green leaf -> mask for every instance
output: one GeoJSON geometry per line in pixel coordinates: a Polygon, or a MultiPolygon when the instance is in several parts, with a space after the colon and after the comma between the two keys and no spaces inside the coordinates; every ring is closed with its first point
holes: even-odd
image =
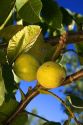
{"type": "Polygon", "coordinates": [[[45,21],[51,26],[52,26],[53,29],[61,28],[62,20],[62,14],[58,5],[54,0],[42,0],[43,5],[42,9],[41,14],[45,21]]]}
{"type": "Polygon", "coordinates": [[[53,46],[52,46],[48,43],[45,42],[42,34],[40,34],[38,38],[32,47],[28,52],[29,53],[35,57],[40,63],[43,63],[45,61],[50,60],[53,53],[53,50],[55,50],[53,46]]]}
{"type": "Polygon", "coordinates": [[[79,14],[74,14],[74,18],[77,24],[83,24],[83,15],[79,14]]]}
{"type": "Polygon", "coordinates": [[[68,98],[67,99],[71,105],[72,110],[74,110],[74,112],[79,112],[77,111],[82,112],[83,110],[83,99],[82,99],[79,97],[74,95],[70,95],[66,97],[68,98]]]}
{"type": "Polygon", "coordinates": [[[23,112],[19,114],[18,114],[16,118],[14,120],[10,125],[28,125],[28,118],[27,113],[23,112]]]}
{"type": "Polygon", "coordinates": [[[35,25],[28,25],[30,26],[25,26],[22,30],[18,32],[13,36],[9,42],[7,52],[9,62],[13,62],[19,54],[20,54],[27,51],[32,47],[35,42],[41,31],[40,27],[35,25]]]}
{"type": "Polygon", "coordinates": [[[50,122],[46,122],[42,125],[60,125],[62,124],[58,122],[48,121],[50,122]]]}
{"type": "Polygon", "coordinates": [[[76,46],[78,54],[82,54],[82,56],[83,56],[82,52],[83,54],[83,41],[80,42],[82,43],[76,44],[76,46]]]}
{"type": "Polygon", "coordinates": [[[4,49],[0,49],[0,63],[3,64],[6,62],[6,53],[4,49]]]}
{"type": "Polygon", "coordinates": [[[4,81],[2,75],[2,68],[0,64],[0,107],[2,105],[5,99],[5,88],[4,81]]]}
{"type": "MultiPolygon", "coordinates": [[[[78,58],[80,62],[81,65],[83,65],[83,56],[81,55],[82,56],[78,56],[78,58]]],[[[83,90],[82,88],[79,89],[82,89],[83,90]]]]}
{"type": "Polygon", "coordinates": [[[67,10],[62,7],[60,8],[63,16],[63,21],[62,19],[63,24],[68,26],[69,25],[72,23],[73,18],[72,14],[71,16],[70,14],[67,10]]]}
{"type": "Polygon", "coordinates": [[[4,120],[12,114],[16,109],[18,105],[18,103],[15,99],[11,99],[9,100],[5,102],[4,102],[2,106],[0,106],[0,122],[4,121],[4,120]]]}
{"type": "Polygon", "coordinates": [[[68,120],[66,120],[63,125],[69,125],[70,121],[68,120]]]}
{"type": "Polygon", "coordinates": [[[42,33],[44,36],[47,31],[48,29],[48,24],[45,22],[42,21],[37,24],[42,28],[42,33]]]}
{"type": "Polygon", "coordinates": [[[2,75],[4,79],[5,86],[8,96],[12,96],[12,94],[15,94],[13,92],[16,88],[14,84],[14,76],[13,75],[11,66],[10,66],[6,63],[7,64],[3,64],[2,69],[2,75]]]}
{"type": "Polygon", "coordinates": [[[3,125],[1,122],[0,125],[3,125]]]}
{"type": "Polygon", "coordinates": [[[81,65],[83,65],[83,40],[81,43],[77,44],[76,45],[76,46],[78,57],[79,60],[81,65]]]}
{"type": "Polygon", "coordinates": [[[0,25],[3,24],[10,12],[13,8],[16,0],[0,0],[0,25]]]}
{"type": "Polygon", "coordinates": [[[31,24],[34,23],[36,23],[40,21],[40,19],[39,18],[42,7],[42,5],[41,0],[16,0],[16,6],[18,13],[23,20],[31,24]]]}
{"type": "Polygon", "coordinates": [[[3,42],[7,42],[8,43],[11,38],[19,31],[24,27],[21,25],[12,25],[7,27],[6,27],[2,30],[0,32],[0,37],[3,38],[3,42]]]}

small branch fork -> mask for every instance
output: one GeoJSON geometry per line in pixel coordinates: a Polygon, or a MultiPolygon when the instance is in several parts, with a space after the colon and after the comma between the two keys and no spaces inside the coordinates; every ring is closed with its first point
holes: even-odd
{"type": "MultiPolygon", "coordinates": [[[[40,94],[39,89],[43,89],[43,87],[39,85],[38,85],[32,89],[30,89],[32,90],[28,92],[25,99],[24,100],[20,102],[19,106],[18,106],[16,111],[7,119],[5,123],[7,123],[4,125],[9,125],[10,122],[15,119],[16,116],[25,109],[25,108],[33,98],[40,94]]],[[[81,70],[71,75],[66,78],[62,85],[70,84],[71,82],[75,81],[80,78],[83,77],[83,70],[81,70]]]]}

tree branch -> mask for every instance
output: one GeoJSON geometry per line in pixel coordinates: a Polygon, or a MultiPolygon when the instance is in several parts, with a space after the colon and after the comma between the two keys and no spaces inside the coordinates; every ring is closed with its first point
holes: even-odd
{"type": "Polygon", "coordinates": [[[73,118],[77,124],[77,125],[81,125],[83,124],[79,122],[72,111],[66,104],[66,102],[64,101],[58,96],[52,92],[44,89],[40,89],[39,91],[44,93],[47,94],[51,95],[55,97],[57,99],[64,105],[66,109],[70,114],[71,118],[73,118]]]}
{"type": "MultiPolygon", "coordinates": [[[[44,88],[43,87],[39,85],[35,87],[27,94],[25,99],[24,100],[20,102],[19,106],[18,106],[16,111],[8,118],[5,125],[8,125],[20,112],[24,110],[26,106],[30,103],[30,101],[40,93],[39,90],[40,89],[44,88]]],[[[83,69],[71,75],[66,78],[62,85],[65,85],[73,82],[74,81],[75,81],[80,78],[83,77],[83,69]]]]}
{"type": "Polygon", "coordinates": [[[83,77],[83,69],[79,70],[81,71],[78,71],[75,73],[66,77],[65,81],[61,84],[64,85],[72,83],[72,82],[77,80],[83,77]]]}
{"type": "MultiPolygon", "coordinates": [[[[66,44],[73,43],[77,43],[78,44],[83,41],[83,31],[79,32],[75,32],[69,33],[68,34],[67,38],[68,37],[66,44]]],[[[55,45],[57,44],[60,38],[60,36],[56,36],[58,37],[50,37],[45,39],[45,41],[49,43],[54,46],[55,45]]],[[[8,44],[9,43],[1,43],[0,46],[0,48],[7,48],[8,44]]]]}
{"type": "MultiPolygon", "coordinates": [[[[78,43],[78,44],[83,41],[83,31],[79,32],[75,32],[69,33],[68,34],[67,38],[68,37],[66,44],[73,43],[78,43]]],[[[45,41],[50,43],[52,45],[56,45],[58,42],[60,38],[61,37],[49,37],[51,38],[46,38],[45,41]]]]}
{"type": "Polygon", "coordinates": [[[28,113],[30,115],[34,116],[43,120],[47,122],[50,120],[47,120],[47,119],[36,114],[32,113],[28,111],[25,112],[28,113]]]}
{"type": "Polygon", "coordinates": [[[10,116],[6,122],[6,125],[10,125],[9,124],[20,112],[24,110],[27,104],[29,104],[29,103],[33,98],[39,94],[38,88],[43,88],[41,86],[37,86],[35,87],[29,92],[24,100],[20,102],[19,106],[18,106],[16,111],[10,116]]]}

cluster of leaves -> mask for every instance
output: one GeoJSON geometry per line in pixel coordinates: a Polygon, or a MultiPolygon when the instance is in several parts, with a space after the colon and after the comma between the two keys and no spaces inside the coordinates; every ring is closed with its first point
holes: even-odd
{"type": "MultiPolygon", "coordinates": [[[[42,34],[45,36],[48,31],[48,36],[58,35],[62,34],[65,30],[64,31],[64,26],[68,26],[73,23],[72,22],[74,20],[78,27],[82,24],[83,18],[82,16],[74,13],[71,13],[67,10],[59,6],[58,3],[53,0],[12,0],[3,0],[1,1],[0,2],[0,120],[1,124],[6,121],[11,114],[16,110],[19,104],[18,103],[15,98],[15,95],[17,88],[18,90],[17,85],[15,81],[14,76],[12,69],[12,66],[17,57],[21,54],[27,52],[31,49],[32,49],[40,34],[42,27],[42,34]]],[[[27,114],[24,110],[24,112],[21,112],[11,124],[12,125],[21,125],[26,124],[28,123],[28,119],[27,114]]],[[[47,54],[47,51],[50,47],[47,46],[47,49],[42,55],[46,52],[46,59],[44,60],[48,60],[49,56],[51,55],[49,51],[47,54]]],[[[50,122],[48,122],[43,125],[60,125],[60,123],[50,122]]],[[[80,50],[82,54],[82,50],[81,46],[78,47],[81,48],[77,50],[80,50]]],[[[54,48],[50,51],[52,51],[51,53],[53,53],[54,48]]],[[[43,48],[45,46],[42,46],[42,50],[43,48]]],[[[41,61],[42,62],[43,58],[41,61]]]]}

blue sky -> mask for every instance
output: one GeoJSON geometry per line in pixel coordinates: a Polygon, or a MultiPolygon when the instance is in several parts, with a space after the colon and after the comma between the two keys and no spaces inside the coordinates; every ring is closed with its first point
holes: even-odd
{"type": "Polygon", "coordinates": [[[58,5],[65,7],[63,8],[67,8],[74,12],[76,12],[82,14],[83,14],[83,0],[58,0],[56,1],[60,4],[58,5]]]}
{"type": "MultiPolygon", "coordinates": [[[[40,95],[33,99],[30,103],[26,108],[29,112],[30,111],[35,108],[37,109],[39,115],[43,116],[49,120],[52,120],[58,122],[59,120],[59,122],[65,119],[67,119],[67,115],[63,113],[62,109],[61,108],[60,102],[58,101],[54,98],[49,95],[41,95],[43,94],[40,95]]],[[[60,4],[59,5],[69,9],[72,11],[82,14],[83,14],[83,1],[81,0],[58,0],[56,1],[60,4]]],[[[28,86],[33,85],[31,86],[35,86],[35,82],[29,82],[31,83],[23,82],[22,80],[21,84],[21,88],[22,88],[24,92],[27,92],[28,88],[28,86]]],[[[63,99],[64,99],[64,95],[63,92],[59,91],[62,90],[63,90],[66,88],[64,87],[61,87],[57,88],[52,90],[52,91],[57,94],[57,95],[63,99]]],[[[16,96],[19,101],[20,99],[20,95],[18,91],[18,94],[16,96]]]]}

